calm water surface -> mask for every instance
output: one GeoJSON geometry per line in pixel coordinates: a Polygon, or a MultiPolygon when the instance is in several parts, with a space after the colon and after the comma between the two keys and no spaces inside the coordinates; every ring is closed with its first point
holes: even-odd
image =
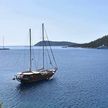
{"type": "MultiPolygon", "coordinates": [[[[26,49],[15,49],[4,51],[0,51],[0,99],[3,103],[4,108],[108,108],[108,50],[88,49],[83,49],[77,48],[79,49],[69,48],[55,48],[54,51],[57,62],[59,69],[57,73],[55,75],[53,80],[38,83],[29,85],[22,86],[19,82],[15,81],[12,80],[13,77],[17,72],[22,71],[28,68],[29,63],[28,62],[28,50],[26,49]]],[[[35,49],[34,52],[39,52],[39,49],[35,49]]],[[[33,68],[37,67],[33,64],[33,68]]],[[[35,54],[33,57],[37,57],[35,54]]]]}

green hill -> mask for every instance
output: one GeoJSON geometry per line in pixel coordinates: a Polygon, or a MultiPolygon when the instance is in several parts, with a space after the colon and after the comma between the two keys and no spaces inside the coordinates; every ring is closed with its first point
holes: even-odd
{"type": "Polygon", "coordinates": [[[49,42],[50,42],[51,46],[63,46],[76,47],[89,48],[97,48],[103,45],[107,47],[108,47],[108,35],[107,35],[103,36],[103,37],[93,41],[89,42],[90,43],[79,44],[71,42],[63,41],[45,41],[45,43],[42,42],[44,41],[41,41],[34,45],[35,46],[43,46],[44,45],[49,46],[49,42]]]}
{"type": "Polygon", "coordinates": [[[42,46],[45,45],[45,46],[49,46],[49,42],[50,42],[50,44],[51,46],[71,46],[71,45],[76,45],[76,43],[68,42],[67,41],[44,41],[44,42],[43,41],[38,42],[37,44],[35,44],[34,46],[42,46]],[[45,42],[45,43],[44,43],[45,42]]]}
{"type": "Polygon", "coordinates": [[[90,48],[96,48],[100,46],[104,45],[108,47],[108,35],[107,35],[103,36],[103,37],[96,40],[92,41],[91,42],[82,44],[70,45],[70,47],[77,47],[90,48]]]}

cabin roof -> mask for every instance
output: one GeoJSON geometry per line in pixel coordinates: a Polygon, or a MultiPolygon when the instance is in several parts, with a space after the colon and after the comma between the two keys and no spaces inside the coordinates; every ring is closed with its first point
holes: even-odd
{"type": "Polygon", "coordinates": [[[31,75],[35,73],[35,74],[39,74],[41,72],[35,71],[30,71],[32,72],[28,71],[24,71],[26,72],[20,72],[17,74],[29,75],[31,75]]]}
{"type": "Polygon", "coordinates": [[[49,72],[50,71],[54,71],[54,69],[47,69],[49,70],[45,70],[33,71],[29,71],[19,72],[18,75],[22,75],[20,74],[26,75],[39,74],[40,73],[41,74],[45,74],[49,72]]]}

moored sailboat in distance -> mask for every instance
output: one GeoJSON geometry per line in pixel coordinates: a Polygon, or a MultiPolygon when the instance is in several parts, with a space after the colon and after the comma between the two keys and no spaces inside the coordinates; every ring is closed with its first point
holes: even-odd
{"type": "Polygon", "coordinates": [[[0,47],[0,50],[9,50],[9,48],[5,47],[4,42],[4,36],[3,39],[3,46],[0,47]]]}
{"type": "MultiPolygon", "coordinates": [[[[48,80],[53,77],[53,76],[57,70],[58,69],[57,66],[55,59],[55,58],[52,51],[51,46],[50,47],[51,52],[53,60],[54,60],[56,66],[55,66],[51,68],[45,68],[45,50],[44,52],[45,48],[44,33],[44,24],[42,24],[42,40],[44,44],[42,47],[42,62],[43,60],[42,64],[43,62],[42,68],[36,69],[37,70],[32,70],[32,54],[31,39],[31,29],[29,29],[30,42],[29,51],[30,59],[29,57],[30,62],[29,66],[30,64],[29,70],[22,72],[18,73],[15,77],[14,79],[15,79],[22,83],[30,83],[37,82],[43,80],[48,80]]],[[[49,44],[50,46],[50,43],[49,44]]],[[[51,61],[50,62],[51,64],[51,61]]]]}

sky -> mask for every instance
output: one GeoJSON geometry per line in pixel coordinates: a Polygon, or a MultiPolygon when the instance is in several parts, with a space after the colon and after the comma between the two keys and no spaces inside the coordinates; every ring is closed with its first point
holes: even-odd
{"type": "Polygon", "coordinates": [[[5,39],[5,45],[28,45],[29,39],[29,35],[28,31],[30,27],[32,30],[32,44],[34,44],[41,40],[41,26],[44,22],[47,33],[47,34],[50,40],[59,41],[69,41],[78,43],[82,43],[89,42],[96,39],[108,34],[108,0],[0,0],[0,45],[4,44],[3,43],[3,36],[5,39]]]}

